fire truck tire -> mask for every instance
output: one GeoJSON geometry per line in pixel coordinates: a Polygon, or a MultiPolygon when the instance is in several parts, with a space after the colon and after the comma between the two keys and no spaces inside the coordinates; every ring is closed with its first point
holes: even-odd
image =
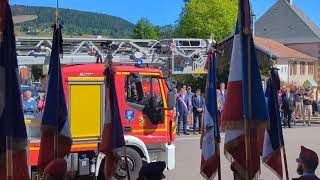
{"type": "MultiPolygon", "coordinates": [[[[136,179],[139,177],[139,173],[141,168],[143,164],[142,158],[138,152],[132,148],[128,147],[127,148],[127,153],[128,163],[130,171],[130,179],[136,179]]],[[[118,179],[125,179],[127,174],[125,169],[123,169],[123,164],[118,166],[114,176],[118,179]],[[117,171],[118,169],[119,171],[117,171]],[[120,173],[118,172],[120,171],[120,173]],[[125,177],[124,175],[125,173],[125,177]]],[[[119,156],[124,157],[125,155],[123,150],[121,150],[117,152],[119,156]]]]}

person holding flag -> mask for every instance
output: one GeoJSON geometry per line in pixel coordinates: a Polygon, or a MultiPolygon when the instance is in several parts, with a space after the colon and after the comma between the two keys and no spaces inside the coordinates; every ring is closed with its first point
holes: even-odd
{"type": "Polygon", "coordinates": [[[53,39],[51,57],[50,56],[49,73],[48,71],[49,78],[46,102],[43,114],[41,128],[41,138],[39,154],[38,163],[38,168],[41,174],[42,174],[44,170],[51,161],[59,161],[57,160],[62,159],[67,155],[68,155],[71,149],[72,141],[70,129],[70,126],[63,87],[61,73],[60,57],[60,53],[62,53],[62,35],[61,30],[63,26],[54,24],[53,26],[53,39]]]}
{"type": "Polygon", "coordinates": [[[14,24],[12,18],[11,10],[7,0],[0,0],[0,124],[1,122],[0,131],[0,179],[21,180],[26,180],[30,179],[27,162],[27,154],[26,150],[27,146],[27,136],[22,107],[21,94],[17,75],[18,67],[16,52],[16,47],[14,31],[14,24]]]}
{"type": "Polygon", "coordinates": [[[239,0],[239,14],[233,41],[233,45],[229,76],[228,81],[228,92],[226,95],[224,108],[222,114],[222,128],[225,132],[225,143],[224,150],[227,158],[233,163],[233,167],[243,179],[255,179],[260,171],[260,149],[257,136],[258,130],[268,126],[269,122],[269,118],[265,102],[260,73],[257,61],[255,47],[251,31],[251,21],[249,0],[239,0]]]}
{"type": "Polygon", "coordinates": [[[215,48],[210,48],[208,55],[208,73],[206,89],[206,95],[205,104],[206,104],[204,116],[203,132],[201,140],[201,151],[202,149],[201,158],[201,175],[207,179],[213,179],[218,171],[219,180],[220,178],[221,180],[220,151],[219,145],[220,141],[220,135],[218,115],[217,99],[216,88],[217,90],[216,83],[217,83],[216,78],[216,69],[215,48]]]}

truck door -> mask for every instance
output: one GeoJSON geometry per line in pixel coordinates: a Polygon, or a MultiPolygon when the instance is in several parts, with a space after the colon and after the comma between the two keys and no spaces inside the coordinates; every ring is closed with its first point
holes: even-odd
{"type": "Polygon", "coordinates": [[[162,81],[160,80],[158,76],[145,75],[135,74],[129,74],[125,76],[125,105],[120,109],[124,109],[124,114],[126,121],[123,123],[131,126],[133,132],[153,132],[166,131],[166,126],[164,106],[166,105],[164,100],[165,98],[162,81]]]}

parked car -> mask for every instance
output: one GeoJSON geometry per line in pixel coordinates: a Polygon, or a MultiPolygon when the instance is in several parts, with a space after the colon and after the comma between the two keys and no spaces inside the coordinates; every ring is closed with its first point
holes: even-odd
{"type": "Polygon", "coordinates": [[[34,87],[29,86],[25,85],[21,85],[21,92],[22,94],[27,91],[31,91],[32,93],[33,98],[36,100],[37,103],[40,99],[39,93],[37,91],[34,87]]]}

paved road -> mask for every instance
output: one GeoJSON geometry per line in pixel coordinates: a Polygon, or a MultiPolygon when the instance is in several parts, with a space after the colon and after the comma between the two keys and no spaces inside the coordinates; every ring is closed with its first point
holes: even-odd
{"type": "MultiPolygon", "coordinates": [[[[200,136],[188,135],[190,136],[179,136],[175,142],[176,148],[176,166],[175,170],[167,172],[167,180],[199,180],[203,179],[199,173],[200,163],[200,153],[199,144],[200,136]]],[[[286,146],[290,178],[297,177],[295,170],[296,168],[296,164],[295,160],[298,155],[300,151],[300,145],[304,145],[316,151],[320,157],[320,125],[314,125],[310,127],[305,126],[301,126],[299,123],[296,127],[289,129],[284,129],[285,142],[286,146]]],[[[232,180],[232,175],[229,169],[230,163],[222,155],[222,180],[232,180]]],[[[264,166],[262,165],[261,175],[260,179],[267,180],[277,180],[276,176],[269,170],[264,166]]],[[[317,173],[320,176],[320,168],[319,166],[317,173]]]]}

